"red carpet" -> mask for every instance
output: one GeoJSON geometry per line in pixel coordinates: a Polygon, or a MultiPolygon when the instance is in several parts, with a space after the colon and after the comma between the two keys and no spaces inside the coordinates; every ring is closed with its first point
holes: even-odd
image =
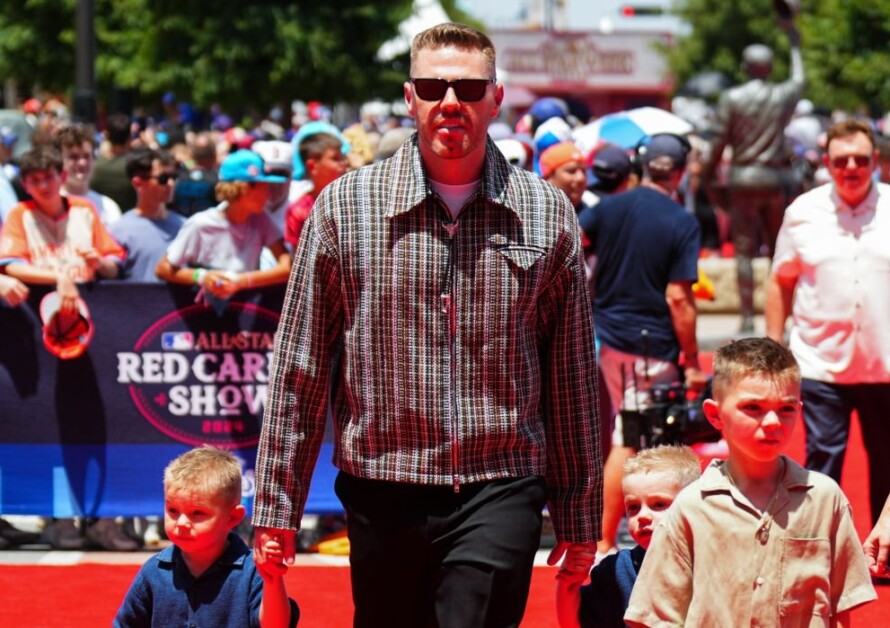
{"type": "MultiPolygon", "coordinates": [[[[90,628],[109,625],[119,604],[138,568],[133,565],[87,565],[65,567],[37,566],[0,566],[0,591],[2,595],[0,606],[0,626],[13,628],[28,627],[90,628]]],[[[288,590],[299,602],[303,615],[300,628],[335,628],[351,626],[351,602],[348,569],[340,567],[313,567],[292,568],[287,577],[288,590]]],[[[853,506],[858,530],[862,536],[866,535],[869,522],[865,460],[858,425],[855,424],[842,484],[853,506]]],[[[555,568],[535,568],[524,627],[540,628],[556,626],[553,602],[555,568]]],[[[890,617],[890,586],[879,586],[879,600],[854,612],[853,619],[857,625],[886,626],[890,617]]],[[[801,430],[790,453],[795,459],[802,460],[803,440],[801,430]]]]}

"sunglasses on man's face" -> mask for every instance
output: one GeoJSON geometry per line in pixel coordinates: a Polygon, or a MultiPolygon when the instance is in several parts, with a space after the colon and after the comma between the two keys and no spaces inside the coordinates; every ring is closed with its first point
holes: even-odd
{"type": "Polygon", "coordinates": [[[457,98],[464,102],[476,102],[481,100],[485,95],[488,85],[494,83],[495,79],[460,79],[453,81],[435,78],[415,78],[410,80],[414,86],[415,92],[420,99],[426,101],[438,101],[444,98],[449,88],[453,89],[457,98]]]}
{"type": "Polygon", "coordinates": [[[831,158],[830,161],[832,165],[835,169],[846,169],[850,159],[852,158],[857,168],[863,168],[869,165],[871,161],[871,155],[849,155],[847,156],[840,156],[831,158]]]}
{"type": "Polygon", "coordinates": [[[155,180],[160,185],[166,185],[171,182],[175,182],[177,178],[177,175],[173,173],[165,173],[155,176],[147,176],[142,178],[150,180],[155,180]]]}

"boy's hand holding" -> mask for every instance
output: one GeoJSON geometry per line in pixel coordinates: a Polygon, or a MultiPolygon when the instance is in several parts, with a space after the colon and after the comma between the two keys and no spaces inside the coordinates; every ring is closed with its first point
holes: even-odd
{"type": "Polygon", "coordinates": [[[575,581],[579,586],[588,576],[595,559],[596,543],[574,543],[559,541],[548,556],[547,564],[554,567],[564,555],[557,577],[570,583],[575,581]]]}
{"type": "Polygon", "coordinates": [[[60,298],[60,312],[67,314],[72,314],[77,312],[77,300],[79,297],[79,292],[73,280],[63,271],[58,274],[56,287],[60,298]]]}
{"type": "Polygon", "coordinates": [[[254,561],[260,574],[264,582],[270,582],[282,577],[286,574],[288,567],[284,562],[284,545],[282,535],[278,534],[272,535],[265,535],[262,544],[262,549],[260,552],[256,546],[254,552],[254,561]]]}
{"type": "Polygon", "coordinates": [[[560,628],[580,628],[579,616],[579,612],[581,605],[581,596],[580,594],[581,582],[564,578],[557,574],[556,607],[558,624],[560,628]]]}
{"type": "Polygon", "coordinates": [[[254,559],[257,565],[270,561],[281,563],[289,566],[294,564],[296,549],[296,532],[292,530],[259,527],[255,528],[254,559]],[[271,551],[273,544],[278,547],[267,554],[267,543],[271,551]]]}

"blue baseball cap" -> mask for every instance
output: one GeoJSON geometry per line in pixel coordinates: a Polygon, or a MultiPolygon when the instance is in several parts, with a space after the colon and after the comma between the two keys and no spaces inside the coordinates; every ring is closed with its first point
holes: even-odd
{"type": "Polygon", "coordinates": [[[343,135],[339,128],[328,122],[318,120],[305,123],[301,126],[291,141],[294,148],[293,161],[293,170],[292,177],[295,181],[303,179],[306,173],[305,167],[299,153],[299,146],[301,141],[305,138],[315,134],[324,133],[332,135],[341,141],[341,151],[345,156],[351,149],[351,144],[343,135]]]}
{"type": "Polygon", "coordinates": [[[15,133],[11,128],[3,125],[0,129],[0,142],[5,146],[11,146],[17,142],[18,137],[15,133]]]}
{"type": "Polygon", "coordinates": [[[219,180],[223,182],[240,181],[251,182],[284,183],[289,180],[285,177],[265,174],[263,159],[256,152],[242,149],[230,154],[223,160],[219,170],[219,180]]]}

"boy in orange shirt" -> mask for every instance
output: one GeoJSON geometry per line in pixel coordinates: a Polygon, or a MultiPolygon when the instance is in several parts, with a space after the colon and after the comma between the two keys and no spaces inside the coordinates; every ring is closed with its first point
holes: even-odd
{"type": "Polygon", "coordinates": [[[62,196],[61,191],[65,177],[60,154],[52,148],[37,148],[23,155],[20,164],[20,177],[25,188],[33,200],[21,202],[11,210],[0,233],[0,265],[4,265],[6,274],[29,284],[54,284],[61,297],[62,312],[75,313],[79,294],[76,284],[93,281],[96,277],[115,278],[126,254],[123,248],[116,242],[103,225],[94,206],[86,199],[75,196],[62,196]]]}

